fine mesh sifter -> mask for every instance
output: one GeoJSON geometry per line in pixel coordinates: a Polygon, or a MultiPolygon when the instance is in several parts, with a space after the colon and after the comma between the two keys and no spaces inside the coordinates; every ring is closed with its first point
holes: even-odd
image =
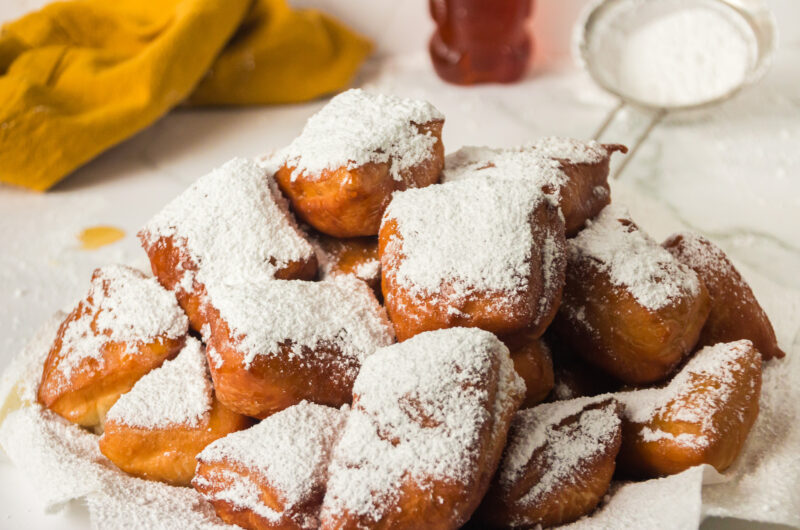
{"type": "Polygon", "coordinates": [[[761,79],[768,69],[777,44],[777,31],[774,16],[762,0],[599,0],[589,5],[576,27],[574,39],[574,55],[599,86],[616,97],[618,102],[594,134],[594,139],[599,139],[624,107],[631,106],[645,110],[649,115],[648,123],[636,138],[629,154],[615,171],[617,177],[651,131],[667,114],[709,108],[732,97],[745,87],[761,79]]]}

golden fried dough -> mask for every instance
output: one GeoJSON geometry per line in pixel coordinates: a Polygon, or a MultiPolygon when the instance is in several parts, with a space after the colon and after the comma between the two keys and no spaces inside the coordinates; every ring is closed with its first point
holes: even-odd
{"type": "Polygon", "coordinates": [[[209,293],[208,357],[217,398],[231,410],[250,416],[263,418],[306,399],[317,403],[338,406],[350,402],[352,385],[364,359],[377,348],[393,343],[391,324],[369,288],[362,280],[346,275],[325,281],[317,282],[271,280],[259,283],[234,285],[212,289],[209,293]]]}
{"type": "Polygon", "coordinates": [[[611,201],[608,179],[610,156],[615,152],[627,153],[627,147],[616,144],[599,144],[593,141],[587,142],[567,138],[547,137],[527,145],[509,148],[465,147],[446,157],[443,181],[448,182],[466,178],[485,177],[496,179],[525,179],[535,183],[559,205],[564,217],[567,237],[572,237],[584,226],[585,222],[598,214],[611,201]]]}
{"type": "Polygon", "coordinates": [[[438,181],[444,162],[444,150],[441,139],[444,117],[428,102],[367,93],[362,90],[350,90],[339,95],[309,120],[300,136],[276,157],[282,165],[275,174],[276,181],[290,200],[298,216],[319,231],[337,237],[351,237],[377,235],[383,213],[395,191],[427,186],[438,181]]]}
{"type": "Polygon", "coordinates": [[[89,427],[100,425],[107,411],[120,395],[130,390],[139,378],[178,352],[184,343],[189,325],[186,316],[181,310],[171,293],[162,288],[156,280],[128,267],[113,265],[94,270],[88,294],[67,317],[61,325],[44,365],[42,378],[38,390],[38,399],[43,405],[72,422],[89,427]]]}
{"type": "Polygon", "coordinates": [[[503,341],[509,349],[515,370],[525,383],[526,387],[526,396],[520,408],[530,408],[545,400],[553,388],[554,380],[553,363],[550,350],[543,340],[524,332],[515,335],[504,337],[503,341]]]}
{"type": "Polygon", "coordinates": [[[535,408],[519,411],[514,417],[500,468],[477,514],[477,518],[485,527],[502,528],[538,528],[555,526],[571,522],[591,512],[607,492],[615,467],[615,459],[620,447],[622,426],[620,405],[611,398],[593,399],[582,398],[539,405],[535,408]]]}
{"type": "Polygon", "coordinates": [[[323,278],[327,278],[340,274],[351,274],[364,281],[375,291],[377,296],[383,297],[380,288],[380,263],[378,251],[378,237],[365,237],[341,239],[318,233],[314,235],[314,240],[321,249],[323,256],[320,260],[320,268],[323,274],[323,278]]]}
{"type": "Polygon", "coordinates": [[[612,206],[606,208],[589,226],[568,242],[568,262],[564,292],[555,328],[560,339],[585,360],[623,382],[634,384],[646,384],[664,379],[694,346],[710,310],[710,302],[707,290],[694,271],[679,262],[636,226],[625,211],[612,206]]]}
{"type": "Polygon", "coordinates": [[[619,457],[619,467],[626,475],[639,478],[648,478],[678,473],[690,467],[708,463],[723,472],[737,457],[758,414],[761,383],[761,355],[748,340],[705,347],[692,358],[666,387],[621,393],[616,396],[625,406],[622,446],[619,457]]]}
{"type": "Polygon", "coordinates": [[[495,181],[487,179],[469,179],[396,194],[386,212],[379,237],[383,298],[400,341],[421,332],[458,326],[477,327],[501,335],[528,330],[534,337],[541,335],[554,316],[558,306],[564,279],[565,259],[563,222],[556,207],[533,185],[524,181],[495,181]]]}
{"type": "Polygon", "coordinates": [[[284,529],[311,530],[319,527],[319,513],[326,487],[327,471],[333,447],[339,435],[347,415],[347,411],[305,402],[301,402],[267,418],[248,430],[233,434],[215,442],[198,455],[198,466],[193,485],[213,506],[222,521],[248,529],[284,529]]]}
{"type": "Polygon", "coordinates": [[[142,377],[130,391],[120,397],[108,413],[103,434],[99,442],[100,451],[118,467],[130,474],[179,486],[188,486],[196,467],[195,456],[211,442],[230,433],[248,427],[252,420],[228,410],[215,399],[204,351],[199,341],[189,336],[186,344],[177,357],[142,377]]]}
{"type": "Polygon", "coordinates": [[[694,270],[708,289],[711,301],[711,311],[701,333],[698,345],[702,346],[744,339],[750,340],[766,360],[785,357],[785,353],[778,346],[774,330],[768,317],[757,301],[751,289],[721,249],[704,237],[690,233],[674,234],[664,243],[664,247],[680,261],[694,270]]]}
{"type": "Polygon", "coordinates": [[[250,161],[236,158],[201,178],[157,214],[138,234],[142,244],[149,258],[153,272],[165,288],[172,290],[189,317],[191,326],[199,333],[208,322],[206,307],[209,284],[224,284],[234,281],[250,281],[255,278],[274,279],[312,279],[316,276],[317,263],[314,251],[294,222],[283,199],[264,169],[250,161]]]}
{"type": "Polygon", "coordinates": [[[424,333],[402,343],[381,349],[365,361],[354,386],[353,409],[349,415],[329,468],[330,478],[321,513],[321,529],[457,528],[467,521],[480,502],[498,465],[511,419],[524,396],[524,384],[515,372],[506,347],[490,333],[475,328],[454,328],[424,333]]]}

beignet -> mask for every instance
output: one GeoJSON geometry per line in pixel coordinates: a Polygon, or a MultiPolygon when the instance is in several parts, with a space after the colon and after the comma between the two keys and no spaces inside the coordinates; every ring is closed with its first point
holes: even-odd
{"type": "Polygon", "coordinates": [[[130,390],[139,378],[178,352],[184,344],[189,322],[172,294],[161,286],[155,278],[149,278],[137,270],[125,266],[111,265],[94,270],[89,291],[62,323],[44,365],[42,377],[38,390],[38,400],[45,406],[70,421],[86,427],[101,425],[106,413],[120,395],[130,390]]]}
{"type": "Polygon", "coordinates": [[[604,209],[599,216],[574,238],[568,241],[568,262],[564,292],[554,330],[566,345],[590,363],[622,381],[631,384],[645,384],[663,380],[694,347],[710,309],[710,302],[707,290],[694,271],[682,264],[637,227],[625,210],[612,206],[604,209]]]}
{"type": "Polygon", "coordinates": [[[550,350],[543,340],[535,337],[528,333],[523,332],[515,335],[504,337],[503,342],[509,349],[515,370],[525,383],[526,387],[526,396],[520,408],[524,409],[532,407],[545,400],[553,388],[554,382],[553,362],[550,350]]]}
{"type": "Polygon", "coordinates": [[[198,466],[193,485],[213,506],[222,521],[248,529],[288,529],[309,530],[319,528],[319,512],[325,492],[331,453],[347,416],[347,411],[305,402],[301,402],[271,416],[249,429],[230,435],[215,442],[197,456],[198,466]]]}
{"type": "Polygon", "coordinates": [[[142,244],[149,257],[153,273],[166,288],[172,290],[189,317],[192,327],[199,332],[206,323],[206,297],[209,284],[252,281],[259,278],[296,279],[314,279],[318,265],[313,248],[305,239],[288,212],[288,207],[265,169],[246,159],[235,158],[200,179],[160,211],[138,234],[142,244]]]}
{"type": "Polygon", "coordinates": [[[524,331],[540,336],[551,321],[557,309],[564,281],[565,245],[563,222],[557,208],[533,185],[522,180],[501,182],[477,178],[397,193],[386,210],[379,238],[379,247],[384,301],[399,340],[404,340],[420,332],[459,326],[480,328],[501,335],[524,331]]]}
{"type": "Polygon", "coordinates": [[[748,340],[705,347],[692,358],[665,388],[647,389],[615,394],[625,407],[622,448],[619,457],[619,465],[622,472],[631,477],[648,478],[679,473],[690,467],[702,464],[711,464],[720,472],[725,470],[737,457],[758,414],[761,383],[761,355],[748,340]]]}
{"type": "Polygon", "coordinates": [[[364,359],[377,349],[393,342],[392,328],[383,309],[366,283],[346,274],[327,281],[316,282],[273,280],[257,283],[232,285],[210,289],[209,294],[209,308],[210,326],[206,329],[209,363],[218,399],[230,409],[245,415],[262,418],[305,400],[336,407],[350,402],[352,385],[364,359]]]}
{"type": "Polygon", "coordinates": [[[444,149],[440,139],[444,118],[433,106],[424,101],[374,94],[353,88],[336,96],[321,110],[309,119],[300,136],[274,158],[281,166],[274,176],[282,190],[289,198],[298,216],[319,231],[337,237],[351,237],[377,235],[383,213],[394,192],[429,185],[438,181],[444,162],[444,149]]]}
{"type": "Polygon", "coordinates": [[[524,396],[524,384],[515,372],[506,347],[490,333],[475,328],[455,328],[424,333],[402,343],[381,349],[365,361],[354,386],[353,408],[348,418],[329,469],[330,477],[321,513],[322,529],[457,528],[466,522],[481,500],[500,459],[511,419],[524,396]]]}
{"type": "Polygon", "coordinates": [[[188,336],[186,344],[175,359],[166,361],[161,366],[142,377],[129,392],[121,396],[107,414],[104,432],[99,442],[100,451],[119,468],[130,474],[179,486],[188,486],[196,467],[195,456],[211,442],[232,432],[246,428],[251,424],[251,419],[229,411],[215,398],[203,347],[198,340],[188,336]]]}
{"type": "Polygon", "coordinates": [[[502,462],[490,489],[479,510],[478,517],[485,525],[496,528],[543,528],[569,523],[591,512],[598,504],[608,490],[615,467],[615,460],[620,447],[622,426],[621,407],[611,398],[591,399],[583,398],[546,404],[517,412],[513,420],[502,462]]]}
{"type": "Polygon", "coordinates": [[[586,142],[568,138],[546,137],[532,143],[512,148],[464,147],[446,157],[442,180],[447,182],[479,176],[495,179],[524,179],[533,182],[558,204],[564,216],[567,237],[572,237],[584,226],[585,222],[598,214],[610,201],[610,191],[607,179],[611,155],[615,152],[627,153],[627,147],[616,144],[600,144],[594,141],[586,142]]]}
{"type": "Polygon", "coordinates": [[[751,289],[721,249],[709,240],[697,234],[685,233],[672,235],[663,246],[680,261],[694,270],[708,289],[711,301],[711,311],[701,332],[698,347],[743,339],[749,339],[761,353],[765,361],[774,358],[782,358],[786,355],[778,346],[774,330],[768,317],[756,299],[751,289]]]}

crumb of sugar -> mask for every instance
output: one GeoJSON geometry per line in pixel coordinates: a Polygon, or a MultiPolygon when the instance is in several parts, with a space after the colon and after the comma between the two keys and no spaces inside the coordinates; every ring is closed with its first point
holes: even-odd
{"type": "Polygon", "coordinates": [[[110,342],[123,343],[128,354],[137,354],[141,344],[152,342],[159,338],[176,339],[188,331],[188,320],[171,292],[164,289],[155,278],[146,276],[138,270],[123,265],[109,265],[98,269],[91,283],[88,296],[81,302],[79,317],[67,324],[62,337],[62,359],[58,366],[58,371],[65,382],[70,381],[74,373],[86,359],[92,358],[102,367],[103,359],[102,347],[110,342]]]}
{"type": "Polygon", "coordinates": [[[109,411],[106,419],[106,423],[116,423],[150,429],[163,429],[176,426],[196,428],[211,410],[213,390],[205,355],[201,342],[191,337],[187,337],[185,346],[175,359],[166,361],[158,368],[143,376],[128,393],[122,395],[109,411]]]}
{"type": "MultiPolygon", "coordinates": [[[[210,444],[198,456],[198,461],[207,463],[226,462],[240,465],[260,475],[276,490],[284,505],[284,511],[288,511],[324,488],[332,449],[339,435],[348,413],[347,407],[340,409],[314,404],[305,401],[270,416],[251,428],[231,434],[210,444]]],[[[213,499],[231,502],[236,507],[249,509],[271,521],[278,521],[284,514],[268,507],[260,500],[260,489],[258,485],[233,471],[226,471],[233,480],[226,489],[213,495],[213,499]]],[[[207,479],[198,476],[198,481],[207,479]]]]}
{"type": "Polygon", "coordinates": [[[698,295],[700,282],[695,272],[679,262],[642,230],[637,228],[624,208],[609,205],[593,220],[587,221],[587,227],[576,236],[568,241],[568,255],[571,263],[587,258],[602,271],[607,273],[611,282],[615,285],[627,289],[637,301],[650,310],[658,310],[683,297],[698,295]]]}
{"type": "Polygon", "coordinates": [[[322,514],[340,514],[346,512],[378,521],[397,499],[399,485],[406,480],[415,480],[423,489],[428,481],[437,480],[468,484],[480,470],[475,467],[480,458],[482,432],[485,426],[495,421],[499,408],[523,396],[524,384],[513,370],[507,348],[492,334],[476,328],[453,328],[419,334],[408,340],[380,350],[366,360],[354,386],[355,402],[331,462],[329,483],[322,514]],[[489,392],[484,386],[498,367],[496,402],[489,403],[489,392]]]}
{"type": "MultiPolygon", "coordinates": [[[[741,365],[742,357],[752,346],[750,341],[743,340],[729,343],[722,343],[706,347],[699,351],[672,380],[666,387],[617,393],[613,395],[624,404],[626,417],[629,421],[643,425],[660,416],[672,421],[698,425],[701,429],[697,435],[689,436],[680,435],[676,438],[673,434],[647,428],[642,431],[642,440],[649,441],[668,438],[687,446],[704,447],[709,443],[708,434],[714,432],[713,414],[726,404],[736,385],[741,373],[745,368],[741,365]],[[715,384],[705,384],[698,388],[697,378],[701,381],[710,377],[715,384]],[[686,407],[684,401],[691,397],[692,407],[686,407]]],[[[748,384],[756,384],[753,380],[748,384]]]]}
{"type": "Polygon", "coordinates": [[[142,230],[141,237],[152,245],[160,238],[173,237],[186,252],[197,267],[197,272],[185,271],[179,283],[181,289],[191,292],[194,278],[206,287],[256,278],[273,278],[275,273],[290,263],[307,260],[313,255],[313,248],[304,238],[292,219],[285,201],[279,194],[271,177],[262,167],[247,159],[235,158],[196,181],[193,185],[161,210],[142,230]]]}
{"type": "Polygon", "coordinates": [[[393,331],[384,310],[378,303],[369,287],[362,281],[350,275],[341,275],[326,281],[312,282],[296,280],[277,280],[221,286],[213,285],[208,288],[209,299],[229,328],[233,337],[240,337],[236,347],[243,355],[242,363],[246,368],[258,355],[276,355],[282,344],[291,341],[291,355],[304,356],[313,355],[313,351],[321,345],[333,344],[338,347],[343,358],[359,364],[377,348],[393,342],[393,331]]]}
{"type": "Polygon", "coordinates": [[[419,132],[417,126],[445,118],[433,105],[421,100],[406,99],[388,95],[370,93],[360,89],[351,89],[336,96],[322,109],[308,120],[301,134],[275,157],[287,166],[294,167],[292,178],[296,178],[302,174],[307,177],[317,177],[324,171],[344,167],[354,169],[368,163],[390,163],[390,175],[397,181],[403,180],[403,171],[428,159],[432,156],[436,139],[433,135],[419,132]]]}
{"type": "Polygon", "coordinates": [[[528,287],[534,242],[530,220],[532,214],[545,198],[537,188],[523,181],[499,183],[486,178],[476,178],[395,193],[384,215],[383,223],[396,220],[398,236],[389,240],[383,256],[395,256],[393,263],[382,260],[387,275],[392,275],[400,286],[413,295],[440,293],[456,300],[465,298],[476,292],[486,291],[513,294],[525,291],[528,287]]]}
{"type": "Polygon", "coordinates": [[[533,408],[520,411],[515,415],[499,476],[500,485],[510,489],[534,457],[543,469],[542,477],[518,500],[522,506],[530,505],[540,501],[542,497],[563,483],[573,480],[587,461],[605,450],[606,446],[614,440],[621,427],[621,420],[613,403],[601,407],[585,409],[589,405],[596,404],[608,399],[608,397],[593,397],[546,403],[533,408]],[[577,415],[577,421],[561,426],[561,421],[577,415]]]}

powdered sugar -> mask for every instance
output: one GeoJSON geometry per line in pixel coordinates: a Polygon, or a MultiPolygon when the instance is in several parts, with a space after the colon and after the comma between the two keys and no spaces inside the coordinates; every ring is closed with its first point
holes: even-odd
{"type": "Polygon", "coordinates": [[[213,486],[213,481],[220,481],[226,484],[225,488],[208,494],[209,500],[228,502],[240,509],[248,510],[265,519],[272,522],[278,522],[282,516],[282,512],[277,511],[266,505],[261,499],[262,492],[260,486],[248,476],[239,474],[227,469],[216,470],[207,477],[198,475],[193,479],[193,484],[203,487],[213,486]]]}
{"type": "Polygon", "coordinates": [[[742,83],[755,59],[756,45],[751,28],[742,20],[711,2],[673,2],[654,8],[646,3],[629,0],[620,4],[618,10],[626,9],[637,15],[628,14],[614,20],[613,27],[604,30],[612,50],[604,54],[597,54],[598,59],[608,72],[609,77],[623,94],[656,106],[676,106],[703,103],[728,93],[742,83]]]}
{"type": "Polygon", "coordinates": [[[499,476],[501,487],[510,488],[528,466],[532,458],[536,459],[538,469],[542,469],[542,477],[518,500],[523,506],[535,503],[559,485],[574,480],[587,460],[605,451],[620,433],[621,420],[613,402],[597,407],[586,407],[608,401],[607,397],[594,397],[548,403],[518,412],[515,416],[499,476]],[[577,416],[576,421],[561,425],[563,421],[572,416],[577,416]]]}
{"type": "Polygon", "coordinates": [[[549,158],[560,160],[572,164],[594,164],[602,162],[610,154],[605,146],[594,140],[584,141],[566,137],[544,137],[524,146],[534,150],[540,154],[549,158]]]}
{"type": "Polygon", "coordinates": [[[574,238],[568,241],[569,262],[578,262],[587,259],[602,271],[607,273],[612,283],[628,290],[637,301],[650,310],[658,310],[686,296],[695,296],[699,293],[700,283],[696,273],[678,261],[644,232],[636,227],[625,209],[612,205],[607,207],[574,238]]]}
{"type": "Polygon", "coordinates": [[[203,419],[211,411],[213,390],[202,344],[192,337],[187,337],[186,345],[174,360],[165,361],[162,366],[150,372],[141,378],[128,393],[122,395],[107,413],[106,423],[117,423],[151,429],[162,429],[175,426],[198,427],[203,419]]]}
{"type": "MultiPolygon", "coordinates": [[[[284,505],[284,512],[279,512],[261,502],[259,486],[245,477],[231,471],[226,471],[232,480],[230,486],[212,496],[212,500],[226,500],[241,508],[249,509],[271,521],[277,521],[286,511],[324,489],[331,452],[347,416],[347,408],[342,410],[306,402],[302,402],[270,416],[249,429],[231,434],[211,444],[198,455],[198,460],[205,463],[226,462],[243,466],[250,471],[261,475],[277,493],[284,505]]],[[[197,477],[196,482],[206,481],[208,477],[197,477]]]]}
{"type": "Polygon", "coordinates": [[[755,385],[756,381],[742,381],[741,373],[747,368],[743,364],[747,352],[751,350],[753,344],[746,340],[729,343],[722,343],[704,348],[698,352],[672,380],[665,388],[647,389],[619,393],[614,395],[625,405],[625,416],[629,421],[640,424],[645,424],[658,417],[671,421],[694,424],[700,428],[696,435],[676,437],[670,433],[654,430],[647,427],[642,431],[642,440],[649,441],[668,438],[686,445],[701,447],[709,443],[708,434],[714,433],[713,417],[715,412],[725,405],[737,384],[755,385]],[[698,391],[698,381],[712,379],[715,384],[704,384],[698,391]],[[687,399],[691,399],[691,406],[686,406],[687,399]]]}
{"type": "Polygon", "coordinates": [[[323,506],[323,515],[348,513],[375,521],[381,518],[397,499],[398,488],[405,480],[415,480],[422,489],[432,480],[443,480],[468,487],[475,478],[483,443],[481,439],[484,427],[494,421],[499,405],[490,401],[488,385],[498,376],[496,399],[508,407],[508,395],[520,400],[525,386],[510,368],[511,379],[493,371],[512,366],[508,351],[492,334],[475,328],[452,328],[420,334],[404,342],[380,350],[366,360],[354,386],[355,402],[340,441],[335,449],[327,492],[323,506]]]}
{"type": "Polygon", "coordinates": [[[152,342],[159,338],[176,339],[188,331],[188,320],[172,294],[161,286],[155,278],[145,276],[137,270],[122,265],[109,265],[95,271],[87,298],[82,301],[78,309],[78,316],[67,325],[63,332],[61,349],[62,359],[57,369],[64,381],[70,381],[74,371],[79,369],[86,359],[94,359],[101,367],[103,362],[102,349],[106,343],[115,342],[124,344],[127,353],[135,355],[142,344],[152,342]]]}
{"type": "Polygon", "coordinates": [[[545,191],[556,205],[560,199],[560,189],[568,180],[559,161],[545,155],[538,150],[526,147],[506,148],[472,147],[464,147],[446,157],[442,180],[444,182],[452,182],[467,179],[481,178],[507,180],[523,179],[528,180],[545,191]]]}
{"type": "Polygon", "coordinates": [[[364,282],[348,275],[344,275],[320,282],[310,282],[295,280],[279,280],[223,286],[209,286],[208,292],[210,300],[237,339],[236,347],[243,355],[242,363],[246,368],[258,355],[276,355],[283,343],[291,342],[291,354],[299,356],[313,355],[313,350],[324,345],[336,345],[343,356],[358,365],[377,348],[391,344],[393,337],[392,329],[385,312],[364,282]]]}
{"type": "Polygon", "coordinates": [[[287,166],[293,167],[293,179],[302,174],[307,177],[319,176],[324,170],[332,170],[342,167],[353,169],[368,163],[390,163],[390,173],[395,180],[403,181],[403,171],[426,160],[432,156],[436,138],[429,134],[421,133],[417,126],[444,119],[441,113],[425,101],[399,98],[394,96],[368,93],[360,89],[353,89],[344,92],[335,97],[321,110],[309,119],[300,136],[276,156],[287,166]]]}
{"type": "MultiPolygon", "coordinates": [[[[700,235],[689,232],[680,233],[681,241],[680,246],[667,249],[683,263],[695,270],[708,270],[715,276],[722,278],[737,278],[737,283],[746,285],[742,280],[723,251],[717,246],[700,235]]],[[[679,234],[676,234],[667,239],[671,240],[679,234]]]]}
{"type": "MultiPolygon", "coordinates": [[[[159,238],[172,237],[186,251],[197,268],[196,279],[207,287],[257,278],[273,278],[276,272],[293,262],[305,261],[313,257],[313,249],[300,233],[266,170],[246,159],[235,158],[199,179],[186,191],[170,203],[147,224],[140,234],[146,244],[155,244],[159,238]]],[[[180,289],[190,291],[196,273],[186,269],[180,282],[180,289]]]]}
{"type": "Polygon", "coordinates": [[[447,156],[443,173],[443,181],[448,182],[477,177],[486,177],[494,179],[525,179],[533,182],[558,203],[561,198],[561,187],[567,184],[569,179],[563,168],[563,163],[578,164],[597,164],[610,155],[603,145],[593,141],[585,142],[569,138],[553,137],[545,137],[526,145],[509,148],[498,148],[466,146],[447,156]]]}
{"type": "Polygon", "coordinates": [[[413,295],[440,293],[461,300],[473,293],[482,291],[516,293],[527,289],[531,269],[530,264],[534,242],[530,218],[545,199],[537,188],[523,181],[498,183],[486,178],[475,178],[396,193],[386,211],[383,222],[396,221],[399,238],[390,238],[382,258],[385,274],[392,275],[398,284],[413,295]],[[389,255],[398,257],[393,263],[388,263],[389,255]]]}
{"type": "Polygon", "coordinates": [[[372,260],[366,261],[357,265],[355,269],[355,274],[357,278],[366,281],[373,280],[380,277],[380,262],[377,258],[372,260]]]}

